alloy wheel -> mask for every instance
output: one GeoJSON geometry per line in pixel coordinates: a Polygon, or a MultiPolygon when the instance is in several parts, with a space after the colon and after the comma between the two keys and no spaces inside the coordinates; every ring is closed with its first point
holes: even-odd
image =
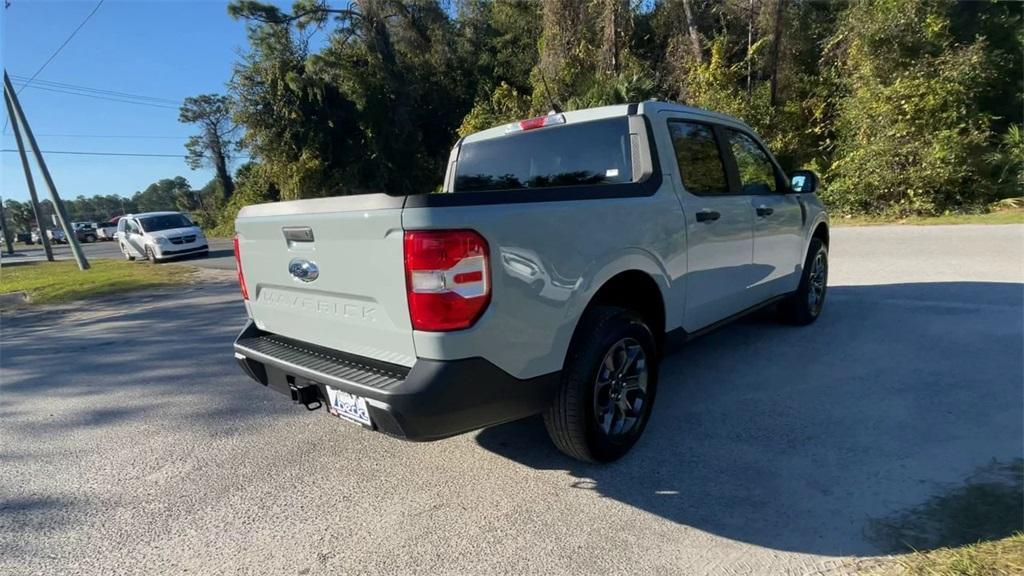
{"type": "Polygon", "coordinates": [[[612,345],[603,358],[594,384],[593,407],[598,427],[602,433],[611,438],[616,438],[626,436],[635,430],[642,419],[646,408],[647,396],[648,372],[646,355],[640,343],[632,338],[624,338],[612,345]]]}
{"type": "Polygon", "coordinates": [[[820,313],[824,300],[827,282],[827,259],[825,251],[819,251],[815,257],[808,280],[808,307],[811,314],[815,316],[820,313]]]}

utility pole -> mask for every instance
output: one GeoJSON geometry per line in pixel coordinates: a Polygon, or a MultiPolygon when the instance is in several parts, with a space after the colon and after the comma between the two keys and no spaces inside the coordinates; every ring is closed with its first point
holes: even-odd
{"type": "Polygon", "coordinates": [[[2,226],[4,241],[8,255],[13,255],[14,252],[11,237],[11,231],[8,225],[3,206],[2,199],[0,199],[0,226],[2,226]]]}
{"type": "Polygon", "coordinates": [[[5,90],[12,105],[17,118],[12,118],[12,125],[18,123],[25,132],[29,145],[32,149],[38,166],[50,193],[51,199],[54,204],[56,215],[80,270],[88,270],[90,266],[83,252],[76,235],[69,223],[64,205],[60,198],[33,134],[18,100],[12,84],[5,70],[4,75],[4,82],[5,90]]]}
{"type": "Polygon", "coordinates": [[[47,260],[53,262],[54,258],[52,248],[42,220],[42,212],[39,203],[33,177],[24,147],[21,133],[15,118],[14,107],[5,88],[5,102],[14,135],[19,153],[29,192],[32,209],[35,221],[40,233],[40,238],[47,260]]]}

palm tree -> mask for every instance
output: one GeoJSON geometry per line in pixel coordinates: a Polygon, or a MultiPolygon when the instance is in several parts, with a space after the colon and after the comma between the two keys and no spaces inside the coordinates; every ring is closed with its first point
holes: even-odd
{"type": "Polygon", "coordinates": [[[996,150],[986,155],[987,162],[997,168],[1001,167],[999,178],[1000,182],[1006,182],[1010,176],[1015,182],[1015,189],[1019,194],[1024,187],[1024,133],[1019,125],[1014,124],[1010,126],[1007,132],[1000,137],[1000,141],[996,150]]]}

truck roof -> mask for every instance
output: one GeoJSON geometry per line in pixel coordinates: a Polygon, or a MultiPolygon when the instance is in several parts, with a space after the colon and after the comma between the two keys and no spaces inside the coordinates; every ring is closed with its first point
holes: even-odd
{"type": "MultiPolygon", "coordinates": [[[[699,108],[668,101],[652,100],[642,102],[604,106],[563,112],[567,124],[635,114],[651,115],[664,111],[681,112],[705,117],[715,120],[738,125],[749,128],[743,121],[731,116],[699,108]]],[[[466,143],[502,137],[509,133],[509,127],[515,127],[514,122],[497,126],[466,136],[462,141],[466,143]]]]}

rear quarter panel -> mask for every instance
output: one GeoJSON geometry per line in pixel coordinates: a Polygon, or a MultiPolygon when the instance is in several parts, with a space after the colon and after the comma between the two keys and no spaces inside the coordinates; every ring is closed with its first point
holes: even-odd
{"type": "Polygon", "coordinates": [[[560,370],[579,317],[596,291],[611,277],[625,270],[641,270],[652,276],[662,290],[669,329],[678,325],[682,315],[681,283],[675,282],[685,274],[685,236],[680,206],[666,180],[654,195],[622,198],[430,208],[405,208],[402,225],[405,230],[469,228],[480,232],[489,243],[492,287],[492,300],[484,316],[470,329],[449,333],[413,332],[417,357],[436,359],[454,359],[478,356],[486,358],[517,378],[528,378],[560,370]]]}

